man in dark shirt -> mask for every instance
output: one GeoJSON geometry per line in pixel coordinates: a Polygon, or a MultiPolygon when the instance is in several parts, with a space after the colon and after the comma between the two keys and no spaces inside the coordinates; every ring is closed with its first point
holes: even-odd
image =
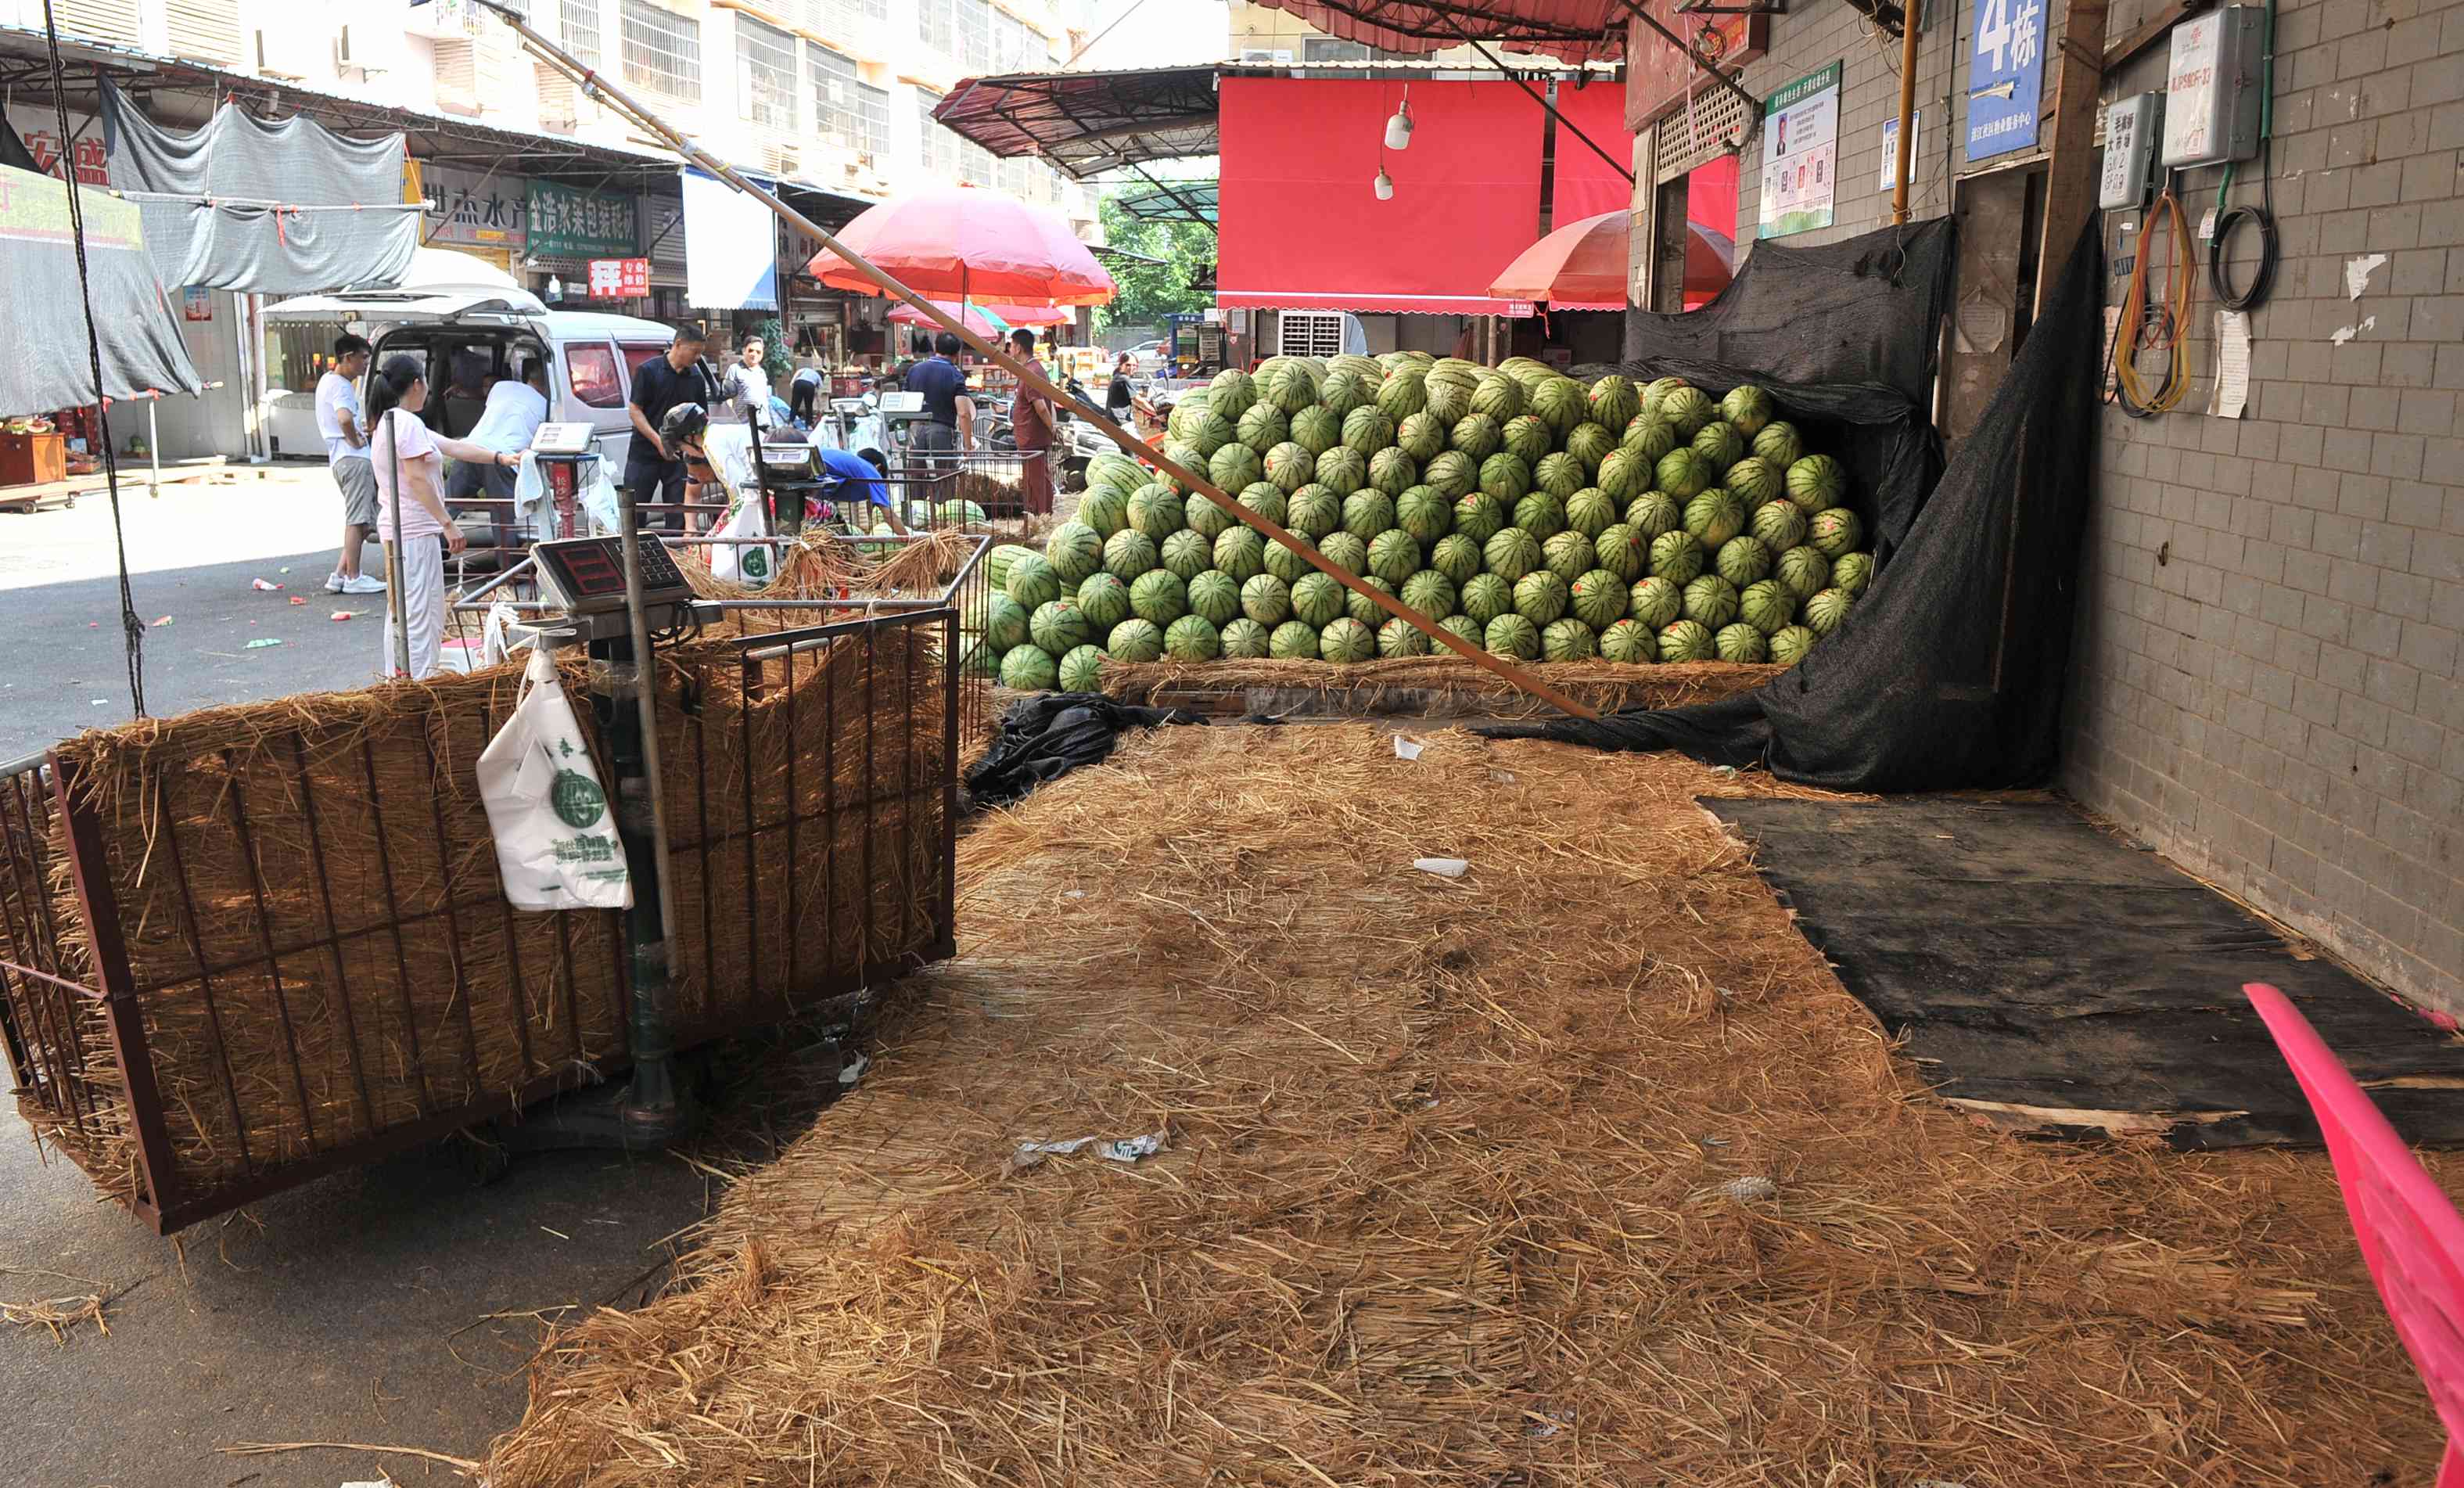
{"type": "Polygon", "coordinates": [[[905,389],[922,394],[925,420],[913,429],[913,448],[928,457],[957,450],[963,444],[972,448],[973,407],[966,375],[951,359],[962,349],[957,336],[944,331],[935,339],[935,355],[916,364],[907,374],[905,389]]]}
{"type": "Polygon", "coordinates": [[[913,334],[910,356],[899,363],[875,384],[878,390],[903,390],[906,386],[906,378],[919,363],[933,356],[933,341],[930,333],[919,330],[913,334]]]}
{"type": "MultiPolygon", "coordinates": [[[[681,503],[686,498],[688,469],[679,452],[664,448],[657,430],[669,410],[681,403],[715,404],[720,393],[698,361],[706,345],[706,334],[697,322],[678,323],[672,344],[665,354],[646,362],[633,373],[628,411],[635,433],[628,451],[624,482],[637,503],[681,503]]],[[[681,510],[654,513],[644,520],[644,525],[680,531],[686,526],[681,510]]]]}

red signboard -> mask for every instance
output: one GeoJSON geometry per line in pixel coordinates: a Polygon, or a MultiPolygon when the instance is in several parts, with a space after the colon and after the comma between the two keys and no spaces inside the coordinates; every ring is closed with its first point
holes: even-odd
{"type": "Polygon", "coordinates": [[[587,295],[594,299],[646,298],[649,293],[649,264],[646,257],[590,259],[588,263],[587,295]]]}
{"type": "MultiPolygon", "coordinates": [[[[1715,86],[1700,67],[1639,16],[1629,20],[1625,121],[1632,132],[1681,107],[1690,88],[1715,86]]],[[[1677,0],[1643,0],[1639,9],[1688,43],[1696,53],[1733,76],[1768,48],[1769,19],[1764,14],[1717,16],[1677,13],[1677,0]]]]}

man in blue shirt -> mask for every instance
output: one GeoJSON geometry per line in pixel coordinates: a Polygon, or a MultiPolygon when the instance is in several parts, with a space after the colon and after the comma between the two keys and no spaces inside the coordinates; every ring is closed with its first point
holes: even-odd
{"type": "Polygon", "coordinates": [[[935,355],[916,364],[905,376],[905,389],[922,394],[925,420],[913,430],[913,448],[928,456],[973,446],[973,410],[966,374],[950,359],[962,349],[957,336],[942,331],[935,340],[935,355]]]}
{"type": "Polygon", "coordinates": [[[825,447],[819,451],[820,465],[844,482],[837,493],[843,502],[851,500],[865,500],[884,512],[893,532],[901,536],[913,535],[891,498],[888,488],[881,478],[885,472],[867,458],[847,451],[825,447]]]}

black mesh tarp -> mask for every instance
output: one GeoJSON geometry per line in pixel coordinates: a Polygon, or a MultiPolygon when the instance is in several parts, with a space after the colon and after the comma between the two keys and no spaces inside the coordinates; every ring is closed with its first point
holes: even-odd
{"type": "Polygon", "coordinates": [[[1836,633],[1770,685],[1709,706],[1481,729],[1493,737],[1542,737],[1620,750],[1677,749],[1718,764],[1764,763],[1782,779],[1837,788],[1884,791],[2010,787],[2041,783],[2055,767],[2080,537],[2093,488],[2101,359],[2101,241],[2091,223],[1983,419],[1914,512],[1869,589],[1836,633]]]}
{"type": "MultiPolygon", "coordinates": [[[[55,177],[0,167],[0,282],[8,285],[8,326],[20,353],[0,357],[0,416],[37,414],[94,403],[97,395],[87,346],[86,303],[80,293],[66,186],[55,177]]],[[[94,324],[100,352],[104,396],[121,400],[155,392],[198,392],[203,385],[182,339],[180,319],[168,301],[143,244],[139,209],[98,188],[80,188],[94,324]]]]}

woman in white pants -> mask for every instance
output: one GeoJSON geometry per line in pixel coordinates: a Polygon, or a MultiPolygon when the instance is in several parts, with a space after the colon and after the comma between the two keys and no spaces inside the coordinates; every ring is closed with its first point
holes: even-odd
{"type": "MultiPolygon", "coordinates": [[[[433,434],[419,416],[427,396],[423,368],[413,357],[398,356],[387,361],[372,379],[366,402],[371,427],[369,453],[379,493],[378,534],[384,544],[408,643],[408,677],[427,679],[439,666],[446,607],[443,557],[463,550],[466,539],[448,515],[442,496],[443,456],[477,463],[518,467],[520,455],[433,434]]],[[[387,604],[379,674],[391,678],[401,675],[394,609],[387,604]]]]}

